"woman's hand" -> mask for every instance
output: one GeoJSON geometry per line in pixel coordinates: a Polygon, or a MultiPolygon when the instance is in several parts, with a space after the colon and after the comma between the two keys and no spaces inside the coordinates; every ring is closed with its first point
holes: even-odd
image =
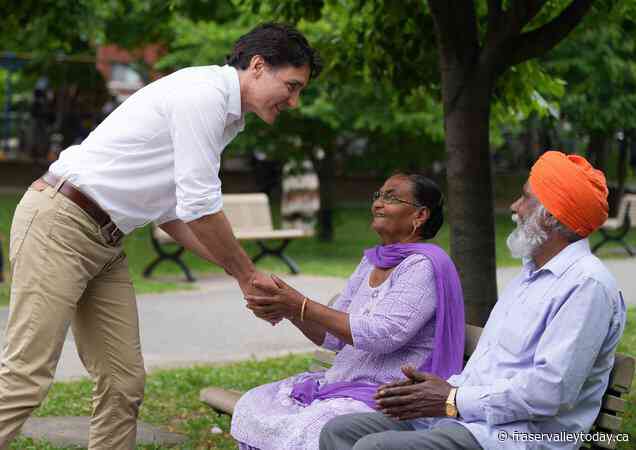
{"type": "Polygon", "coordinates": [[[273,287],[270,283],[265,283],[261,280],[253,280],[254,287],[264,293],[262,295],[250,294],[244,295],[247,302],[246,307],[253,311],[256,316],[272,323],[278,322],[284,318],[292,319],[300,317],[301,310],[303,301],[305,297],[299,292],[274,275],[270,275],[274,285],[273,287]]]}

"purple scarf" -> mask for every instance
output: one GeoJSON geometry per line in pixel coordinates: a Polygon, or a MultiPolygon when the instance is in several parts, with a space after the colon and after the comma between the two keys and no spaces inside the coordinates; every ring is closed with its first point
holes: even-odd
{"type": "MultiPolygon", "coordinates": [[[[385,269],[397,266],[407,257],[413,254],[419,254],[428,258],[432,265],[436,286],[437,299],[434,344],[431,354],[418,368],[419,371],[432,373],[444,379],[460,372],[462,368],[465,338],[464,309],[462,289],[456,268],[449,256],[437,245],[421,243],[401,244],[381,245],[365,250],[364,254],[374,266],[385,269]]],[[[319,386],[317,380],[308,380],[294,385],[290,396],[304,405],[308,405],[316,399],[352,398],[363,402],[372,408],[377,408],[373,397],[380,385],[368,383],[337,382],[319,386]]]]}

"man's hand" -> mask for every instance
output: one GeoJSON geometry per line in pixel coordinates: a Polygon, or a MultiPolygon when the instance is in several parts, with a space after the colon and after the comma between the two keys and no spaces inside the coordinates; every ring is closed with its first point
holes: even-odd
{"type": "Polygon", "coordinates": [[[435,375],[416,371],[413,367],[403,366],[402,371],[408,379],[383,385],[379,387],[375,395],[375,399],[380,410],[387,415],[398,420],[407,420],[426,417],[446,416],[445,403],[453,386],[435,375]]]}
{"type": "Polygon", "coordinates": [[[276,276],[273,275],[266,280],[258,279],[253,282],[253,286],[258,290],[264,293],[264,295],[252,294],[246,295],[247,307],[252,310],[257,317],[267,320],[271,322],[275,320],[279,321],[283,318],[294,318],[299,316],[304,296],[276,276]]]}
{"type": "MultiPolygon", "coordinates": [[[[276,288],[276,285],[272,279],[264,273],[257,271],[255,271],[248,281],[241,283],[239,281],[239,285],[246,299],[253,296],[259,296],[269,291],[263,289],[269,289],[276,288]]],[[[280,322],[283,317],[271,314],[266,316],[257,314],[255,313],[256,316],[271,323],[274,326],[280,322]]]]}

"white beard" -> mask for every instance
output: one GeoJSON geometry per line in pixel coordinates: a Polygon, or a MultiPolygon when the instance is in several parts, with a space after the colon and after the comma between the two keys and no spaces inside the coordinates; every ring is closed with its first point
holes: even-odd
{"type": "Polygon", "coordinates": [[[535,209],[526,220],[522,221],[517,214],[513,214],[512,219],[518,226],[509,235],[506,242],[513,258],[529,258],[533,256],[541,245],[542,245],[548,240],[548,233],[539,225],[539,209],[535,209]]]}

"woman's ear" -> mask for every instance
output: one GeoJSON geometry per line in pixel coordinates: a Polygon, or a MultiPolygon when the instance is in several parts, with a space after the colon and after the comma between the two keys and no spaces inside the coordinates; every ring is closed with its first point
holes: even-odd
{"type": "Polygon", "coordinates": [[[427,222],[430,217],[430,209],[427,207],[422,207],[418,210],[415,221],[417,223],[417,227],[419,227],[423,225],[427,222]]]}

